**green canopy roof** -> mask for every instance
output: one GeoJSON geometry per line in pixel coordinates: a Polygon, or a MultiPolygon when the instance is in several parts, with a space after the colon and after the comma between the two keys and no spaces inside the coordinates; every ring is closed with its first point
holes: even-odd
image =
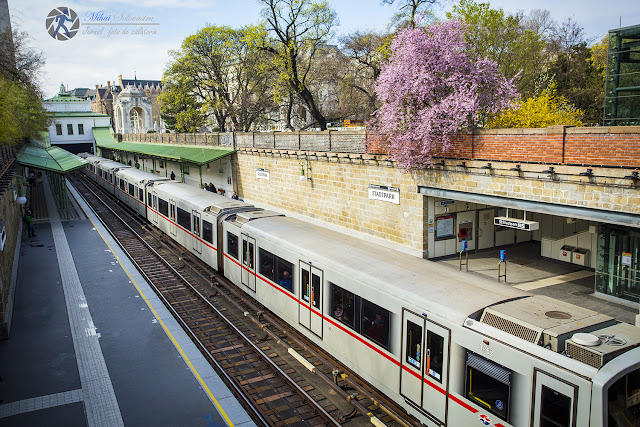
{"type": "Polygon", "coordinates": [[[42,148],[34,146],[27,146],[18,157],[19,164],[26,166],[64,174],[79,169],[83,168],[87,161],[59,147],[42,148]]]}
{"type": "Polygon", "coordinates": [[[96,144],[99,148],[133,153],[146,155],[153,157],[200,165],[206,164],[236,152],[232,149],[214,148],[199,146],[189,146],[162,144],[121,142],[119,143],[114,142],[113,138],[108,128],[93,128],[94,136],[96,140],[96,144]]]}

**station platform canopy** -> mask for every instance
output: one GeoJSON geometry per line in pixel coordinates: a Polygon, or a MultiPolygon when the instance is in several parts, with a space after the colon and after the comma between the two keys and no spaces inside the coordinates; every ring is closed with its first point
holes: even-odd
{"type": "Polygon", "coordinates": [[[65,174],[83,168],[87,163],[87,161],[61,148],[57,147],[42,148],[42,147],[32,145],[26,147],[18,156],[18,161],[21,165],[56,173],[65,174]]]}
{"type": "Polygon", "coordinates": [[[189,146],[162,144],[146,143],[116,142],[113,137],[109,128],[99,128],[95,127],[93,131],[97,147],[103,150],[109,150],[133,153],[160,159],[172,160],[177,162],[194,164],[200,166],[222,158],[235,152],[234,149],[214,148],[203,146],[189,146]]]}

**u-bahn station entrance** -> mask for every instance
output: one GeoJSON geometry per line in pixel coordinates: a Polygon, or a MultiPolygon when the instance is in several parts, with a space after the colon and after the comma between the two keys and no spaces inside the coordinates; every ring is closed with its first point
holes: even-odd
{"type": "MultiPolygon", "coordinates": [[[[451,150],[434,157],[432,167],[403,173],[381,143],[377,144],[364,132],[335,131],[315,132],[265,132],[204,135],[121,135],[122,142],[186,145],[218,145],[214,141],[226,141],[221,146],[232,150],[230,183],[241,198],[255,205],[280,211],[286,215],[359,237],[419,257],[457,264],[465,240],[470,274],[486,274],[497,278],[500,249],[507,251],[506,261],[527,260],[544,261],[549,268],[590,281],[590,295],[628,305],[637,311],[640,294],[639,254],[640,238],[640,126],[584,128],[554,126],[542,129],[482,130],[458,136],[451,150]]],[[[506,281],[514,283],[519,270],[522,282],[542,280],[543,276],[529,278],[512,263],[506,281]]],[[[112,152],[118,152],[118,142],[109,147],[112,152]]],[[[533,285],[522,283],[523,289],[533,289],[533,285]]]]}

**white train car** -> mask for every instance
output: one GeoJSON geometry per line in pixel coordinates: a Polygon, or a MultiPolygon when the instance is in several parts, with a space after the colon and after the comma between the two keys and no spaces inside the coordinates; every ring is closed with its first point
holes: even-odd
{"type": "Polygon", "coordinates": [[[256,209],[251,205],[184,184],[171,181],[154,183],[147,187],[147,218],[150,222],[198,257],[214,268],[218,269],[218,218],[231,212],[256,209]]]}
{"type": "Polygon", "coordinates": [[[127,167],[117,170],[114,174],[114,178],[115,196],[137,212],[141,216],[146,218],[147,212],[146,200],[147,198],[146,194],[147,186],[154,183],[170,182],[171,180],[165,177],[160,177],[152,173],[140,170],[136,168],[127,167]]]}
{"type": "Polygon", "coordinates": [[[235,272],[225,265],[227,275],[240,287],[399,403],[427,426],[469,426],[474,425],[517,426],[590,426],[623,425],[624,419],[634,419],[630,425],[639,425],[640,392],[640,329],[588,310],[541,296],[537,296],[429,261],[415,258],[306,223],[265,211],[242,213],[228,218],[225,225],[225,260],[235,263],[235,272]],[[238,244],[228,245],[230,233],[238,244]]]}
{"type": "MultiPolygon", "coordinates": [[[[169,181],[147,185],[147,219],[183,246],[228,277],[231,281],[310,338],[429,426],[590,426],[640,426],[640,329],[586,309],[509,287],[473,274],[464,273],[427,260],[419,259],[367,242],[182,184],[169,181]]],[[[98,162],[97,170],[114,166],[98,162]]]]}
{"type": "Polygon", "coordinates": [[[125,170],[126,169],[131,169],[131,167],[112,160],[104,159],[100,160],[94,159],[89,163],[95,165],[95,178],[98,185],[104,188],[112,194],[116,195],[116,187],[115,176],[116,172],[125,170]]]}

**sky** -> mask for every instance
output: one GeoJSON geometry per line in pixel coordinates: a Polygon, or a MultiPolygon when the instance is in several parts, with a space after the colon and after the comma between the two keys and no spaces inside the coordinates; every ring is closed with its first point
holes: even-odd
{"type": "MultiPolygon", "coordinates": [[[[41,72],[40,81],[45,98],[54,96],[63,82],[68,89],[79,87],[95,88],[96,84],[106,85],[108,81],[115,81],[120,74],[126,79],[132,79],[136,75],[139,79],[161,80],[163,71],[170,59],[169,50],[178,49],[185,38],[208,24],[236,27],[259,23],[261,4],[258,0],[140,0],[76,1],[66,2],[47,0],[8,0],[12,27],[28,33],[30,46],[44,53],[46,63],[41,72]],[[47,31],[45,21],[50,12],[61,5],[68,7],[77,13],[80,20],[80,29],[74,37],[65,41],[54,40],[47,31]],[[150,25],[103,25],[98,16],[110,17],[110,22],[143,22],[150,25]]],[[[636,0],[620,0],[611,4],[600,0],[489,0],[491,8],[501,8],[510,14],[520,10],[527,14],[533,9],[548,9],[555,20],[561,21],[569,17],[584,27],[588,39],[599,42],[610,29],[640,24],[640,3],[636,0]]],[[[335,30],[333,42],[340,36],[359,30],[386,31],[395,11],[395,6],[382,5],[380,0],[327,0],[338,16],[340,24],[335,30]]],[[[443,16],[456,2],[449,2],[436,7],[436,14],[443,16]]]]}

